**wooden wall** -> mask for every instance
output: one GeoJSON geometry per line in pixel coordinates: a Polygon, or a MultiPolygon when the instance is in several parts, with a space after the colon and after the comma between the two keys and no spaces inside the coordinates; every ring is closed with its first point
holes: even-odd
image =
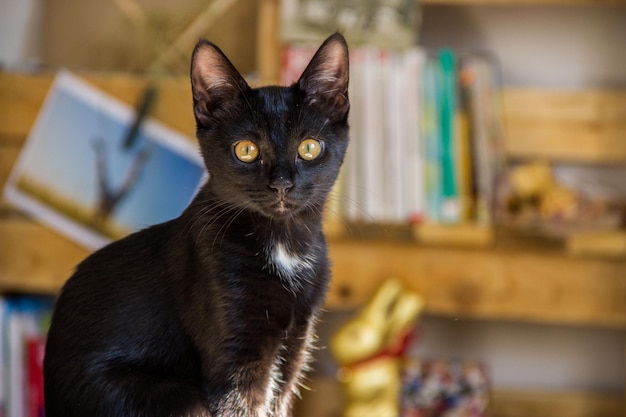
{"type": "Polygon", "coordinates": [[[189,26],[206,12],[210,12],[200,26],[199,35],[194,34],[181,44],[180,60],[170,68],[176,74],[187,74],[189,58],[193,46],[200,36],[211,40],[220,46],[243,74],[255,69],[256,49],[256,37],[258,2],[253,0],[208,2],[204,0],[187,0],[178,2],[165,0],[135,0],[131,2],[124,0],[107,1],[89,0],[56,0],[44,2],[45,9],[41,31],[42,64],[53,67],[68,67],[72,69],[142,72],[146,70],[165,49],[181,35],[189,26]],[[208,10],[214,2],[220,8],[208,10]]]}

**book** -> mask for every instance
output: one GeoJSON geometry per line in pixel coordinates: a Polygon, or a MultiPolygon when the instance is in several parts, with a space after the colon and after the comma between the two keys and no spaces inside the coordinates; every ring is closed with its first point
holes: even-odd
{"type": "Polygon", "coordinates": [[[363,75],[361,88],[363,89],[363,105],[362,113],[363,127],[360,150],[361,167],[359,175],[363,185],[363,209],[367,218],[380,221],[385,218],[383,198],[385,185],[384,156],[385,149],[384,142],[385,133],[384,131],[382,103],[383,97],[382,93],[383,83],[382,79],[383,67],[386,63],[378,48],[363,48],[363,75]]]}
{"type": "Polygon", "coordinates": [[[425,168],[425,157],[424,153],[425,147],[421,126],[423,122],[422,106],[423,96],[423,88],[422,81],[426,56],[424,51],[420,48],[415,47],[407,50],[404,55],[404,88],[399,90],[399,94],[403,95],[406,101],[403,116],[406,121],[404,135],[406,145],[401,164],[406,167],[404,189],[406,209],[404,218],[412,223],[419,223],[424,219],[425,206],[425,192],[424,188],[425,168]]]}
{"type": "Polygon", "coordinates": [[[497,185],[504,173],[504,151],[502,117],[502,110],[498,95],[500,82],[497,70],[497,64],[492,56],[474,53],[463,55],[460,60],[460,76],[461,90],[464,94],[469,118],[472,167],[471,171],[473,176],[472,193],[474,200],[474,219],[478,224],[489,225],[494,221],[494,207],[496,203],[497,185]]]}
{"type": "Polygon", "coordinates": [[[25,417],[44,417],[44,402],[43,379],[43,363],[45,348],[45,338],[43,334],[28,336],[25,341],[26,357],[26,367],[25,371],[26,377],[26,393],[25,398],[26,402],[25,413],[25,417]]]}
{"type": "Polygon", "coordinates": [[[419,126],[421,121],[420,112],[421,93],[419,80],[421,76],[424,52],[418,48],[412,48],[405,51],[395,52],[389,55],[387,70],[384,74],[385,92],[386,101],[382,102],[385,113],[385,161],[383,168],[388,175],[384,178],[387,204],[385,221],[392,223],[405,223],[418,220],[422,217],[423,173],[423,162],[421,134],[419,126]]]}
{"type": "Polygon", "coordinates": [[[342,214],[350,221],[367,220],[364,209],[364,189],[361,184],[361,179],[360,174],[363,170],[362,166],[364,162],[362,158],[360,149],[363,145],[363,129],[364,87],[363,75],[364,57],[362,49],[356,48],[351,51],[350,58],[350,72],[349,95],[351,108],[349,116],[350,136],[350,141],[342,169],[344,173],[344,201],[342,214]]]}
{"type": "Polygon", "coordinates": [[[456,57],[454,52],[449,49],[443,49],[438,54],[438,60],[440,67],[438,88],[440,151],[441,189],[441,221],[447,223],[455,223],[459,221],[461,211],[459,197],[459,179],[458,166],[456,161],[458,157],[457,128],[457,106],[456,57]]]}
{"type": "Polygon", "coordinates": [[[455,158],[459,205],[459,217],[457,223],[473,221],[475,217],[474,207],[475,197],[474,176],[475,176],[473,155],[472,151],[473,145],[471,136],[472,132],[472,124],[470,120],[470,110],[468,100],[468,93],[462,78],[462,72],[458,70],[458,78],[457,89],[458,97],[455,115],[455,134],[456,153],[455,158]]]}
{"type": "MultiPolygon", "coordinates": [[[[499,78],[495,62],[484,55],[447,49],[429,53],[418,47],[401,50],[390,50],[372,47],[351,48],[349,97],[351,104],[349,120],[351,139],[338,185],[333,192],[332,211],[350,222],[366,223],[400,224],[441,223],[451,225],[476,223],[488,227],[492,222],[497,183],[503,164],[503,132],[498,95],[499,78]],[[342,204],[336,204],[336,199],[342,199],[342,204]]],[[[283,81],[289,85],[301,71],[313,52],[308,46],[288,45],[283,58],[283,81]]]]}
{"type": "Polygon", "coordinates": [[[302,45],[288,45],[283,48],[281,59],[281,84],[287,86],[297,82],[316,51],[316,48],[312,46],[302,45]]]}
{"type": "Polygon", "coordinates": [[[33,412],[39,417],[42,404],[43,381],[42,366],[44,338],[49,326],[49,320],[54,300],[50,297],[20,296],[8,296],[0,298],[0,303],[2,311],[2,330],[1,334],[2,356],[2,415],[13,417],[31,417],[33,412]]]}
{"type": "Polygon", "coordinates": [[[404,76],[401,72],[402,58],[400,54],[383,51],[381,68],[383,123],[384,134],[381,140],[383,144],[382,165],[382,176],[384,184],[382,186],[383,204],[381,220],[386,223],[396,223],[404,221],[402,210],[403,210],[402,190],[403,186],[403,166],[401,162],[401,154],[405,144],[402,129],[406,119],[401,112],[405,105],[402,101],[403,95],[401,91],[404,76]]]}
{"type": "Polygon", "coordinates": [[[433,57],[429,57],[425,63],[423,77],[423,92],[422,123],[421,127],[424,143],[424,192],[425,200],[424,213],[425,219],[429,222],[438,223],[441,219],[441,206],[442,194],[441,189],[442,185],[441,178],[441,159],[439,97],[437,92],[440,68],[437,62],[433,57]]]}

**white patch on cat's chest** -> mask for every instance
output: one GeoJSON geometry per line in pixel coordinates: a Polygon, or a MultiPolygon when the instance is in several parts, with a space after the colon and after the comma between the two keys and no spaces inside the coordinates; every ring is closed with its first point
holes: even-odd
{"type": "Polygon", "coordinates": [[[272,255],[272,260],[277,267],[281,269],[284,273],[288,274],[292,274],[302,267],[305,262],[299,256],[295,256],[291,254],[286,250],[285,246],[281,243],[277,243],[274,248],[272,255]]]}
{"type": "Polygon", "coordinates": [[[278,273],[283,278],[289,278],[293,277],[303,270],[313,268],[313,259],[309,256],[307,257],[292,253],[287,248],[282,242],[276,242],[270,250],[270,261],[278,273]]]}

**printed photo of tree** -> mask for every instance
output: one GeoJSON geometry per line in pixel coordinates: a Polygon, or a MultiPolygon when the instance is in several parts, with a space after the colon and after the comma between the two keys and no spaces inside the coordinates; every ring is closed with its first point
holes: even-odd
{"type": "Polygon", "coordinates": [[[194,196],[206,175],[201,158],[193,141],[152,120],[147,120],[134,137],[131,146],[126,143],[127,133],[134,120],[133,110],[69,73],[64,72],[58,75],[7,184],[5,195],[8,201],[21,207],[43,222],[90,248],[94,249],[137,230],[177,217],[194,196]]]}

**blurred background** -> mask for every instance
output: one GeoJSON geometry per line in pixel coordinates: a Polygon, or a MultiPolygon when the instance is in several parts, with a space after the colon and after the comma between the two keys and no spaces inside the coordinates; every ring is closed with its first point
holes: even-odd
{"type": "MultiPolygon", "coordinates": [[[[398,246],[415,245],[405,226],[383,226],[384,242],[378,246],[368,246],[370,232],[380,242],[380,231],[369,232],[371,225],[351,226],[350,233],[340,232],[331,248],[338,276],[319,330],[321,347],[328,347],[336,331],[356,314],[388,275],[401,273],[412,289],[425,296],[426,308],[416,321],[419,335],[409,354],[417,357],[471,360],[485,364],[495,399],[494,416],[625,416],[626,377],[626,243],[621,224],[610,256],[594,249],[579,256],[566,251],[567,243],[497,233],[503,245],[458,248],[458,242],[420,242],[408,264],[397,258],[385,259],[398,246]],[[494,259],[476,264],[485,271],[465,271],[462,265],[442,272],[431,264],[415,271],[409,267],[429,258],[453,262],[493,255],[494,259]],[[360,249],[371,255],[382,245],[381,262],[366,272],[360,265],[360,249]],[[471,297],[500,297],[485,308],[465,305],[465,288],[471,297]],[[452,307],[437,305],[440,293],[451,299],[452,307]],[[449,277],[455,284],[448,288],[441,277],[449,277]],[[511,296],[511,305],[525,304],[517,310],[506,307],[511,296]]],[[[414,44],[431,52],[445,47],[460,51],[484,51],[497,58],[503,100],[505,132],[516,141],[507,142],[508,162],[519,163],[542,155],[542,137],[531,126],[536,120],[525,119],[533,110],[514,106],[552,106],[534,118],[550,122],[550,130],[580,131],[578,121],[597,134],[564,146],[563,155],[577,147],[599,149],[600,157],[575,157],[573,162],[550,150],[547,157],[554,166],[608,167],[612,169],[608,175],[616,184],[626,185],[626,2],[621,1],[549,0],[431,0],[415,4],[414,44]],[[528,93],[537,99],[524,101],[528,93]]],[[[186,83],[190,53],[199,35],[218,44],[241,72],[258,84],[280,79],[281,52],[289,46],[280,33],[280,1],[134,0],[0,0],[0,72],[1,76],[54,74],[60,68],[91,76],[172,77],[185,93],[171,102],[178,109],[188,104],[184,132],[192,137],[191,104],[186,83]]],[[[58,238],[23,223],[28,221],[5,203],[0,222],[0,280],[6,292],[54,294],[72,262],[86,253],[73,245],[54,261],[34,247],[37,242],[56,242],[58,238]]],[[[316,352],[315,370],[297,416],[335,416],[341,413],[343,397],[337,374],[340,368],[328,348],[316,352]]],[[[0,145],[4,176],[10,170],[24,141],[24,130],[9,129],[6,115],[0,145]]],[[[29,106],[37,109],[46,85],[36,84],[36,94],[8,89],[6,77],[0,95],[4,107],[17,99],[35,102],[29,106]]],[[[168,102],[160,102],[155,114],[168,124],[168,102]]],[[[134,105],[141,89],[135,86],[123,99],[134,105]]]]}
{"type": "MultiPolygon", "coordinates": [[[[579,88],[587,86],[623,87],[625,83],[626,57],[624,53],[625,10],[617,0],[598,7],[581,1],[541,4],[526,4],[512,1],[504,5],[486,1],[469,5],[447,4],[443,2],[426,3],[421,9],[421,21],[415,40],[424,47],[448,46],[492,51],[501,59],[504,84],[579,88]]],[[[19,69],[42,67],[141,73],[149,69],[166,47],[176,40],[199,16],[207,11],[207,2],[187,0],[175,5],[170,2],[157,0],[113,0],[104,2],[92,0],[4,0],[1,5],[1,23],[0,57],[4,68],[19,69]]],[[[255,73],[257,20],[260,1],[225,1],[226,6],[208,14],[205,27],[200,28],[200,35],[218,43],[243,73],[255,73]]],[[[181,62],[171,72],[178,75],[187,73],[187,57],[182,50],[181,62]]],[[[186,48],[192,47],[198,36],[193,36],[186,48]]]]}

